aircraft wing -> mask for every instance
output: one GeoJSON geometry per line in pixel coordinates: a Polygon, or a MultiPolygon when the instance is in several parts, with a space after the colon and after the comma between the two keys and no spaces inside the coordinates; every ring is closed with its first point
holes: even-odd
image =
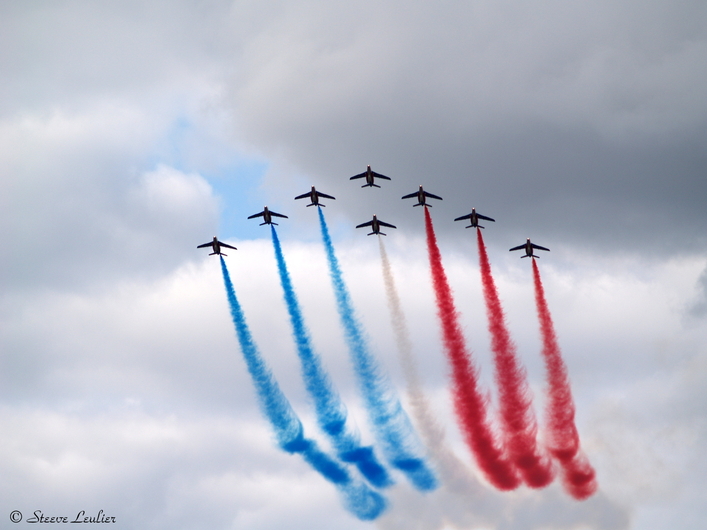
{"type": "Polygon", "coordinates": [[[495,220],[491,218],[477,213],[477,217],[480,219],[483,219],[488,221],[495,222],[495,220]]]}
{"type": "Polygon", "coordinates": [[[284,218],[289,218],[285,215],[274,212],[271,210],[270,209],[270,214],[273,216],[284,218]]]}
{"type": "Polygon", "coordinates": [[[523,244],[516,247],[514,247],[508,250],[511,251],[520,250],[525,248],[526,246],[526,244],[523,244]]]}
{"type": "Polygon", "coordinates": [[[254,214],[248,217],[248,219],[252,219],[257,217],[264,216],[264,211],[261,212],[256,214],[254,214]]]}
{"type": "MultiPolygon", "coordinates": [[[[307,192],[307,193],[300,195],[296,197],[295,196],[295,200],[309,197],[311,196],[311,192],[307,192]]],[[[320,195],[322,194],[317,193],[320,195]]]]}
{"type": "Polygon", "coordinates": [[[368,226],[372,226],[373,222],[372,220],[367,222],[356,226],[356,228],[364,227],[368,226]]]}
{"type": "Polygon", "coordinates": [[[403,196],[402,199],[412,198],[417,197],[418,193],[417,191],[410,194],[403,196]]]}
{"type": "MultiPolygon", "coordinates": [[[[471,218],[473,214],[470,213],[470,214],[459,217],[453,220],[456,221],[463,220],[471,218]]],[[[479,217],[481,217],[480,215],[479,217]]]]}
{"type": "Polygon", "coordinates": [[[549,249],[535,244],[533,243],[531,243],[531,246],[532,248],[546,251],[550,251],[549,249]]]}
{"type": "Polygon", "coordinates": [[[384,175],[371,171],[372,175],[377,178],[388,180],[392,180],[390,178],[384,175]]]}
{"type": "Polygon", "coordinates": [[[435,195],[423,190],[423,194],[427,197],[436,199],[443,200],[441,197],[435,195]]]}
{"type": "Polygon", "coordinates": [[[331,199],[335,200],[335,197],[328,195],[318,191],[316,191],[316,194],[320,197],[324,198],[331,199]]]}
{"type": "Polygon", "coordinates": [[[356,179],[363,178],[366,176],[367,172],[366,172],[350,177],[350,180],[356,179]]]}
{"type": "Polygon", "coordinates": [[[202,244],[197,246],[196,248],[200,248],[211,247],[213,244],[213,242],[209,242],[209,243],[202,244]]]}
{"type": "Polygon", "coordinates": [[[387,223],[384,222],[379,220],[379,225],[392,228],[397,228],[397,227],[391,224],[387,223]]]}
{"type": "Polygon", "coordinates": [[[237,250],[237,248],[233,246],[231,246],[225,243],[221,242],[219,242],[219,243],[221,247],[225,247],[231,249],[237,250]]]}

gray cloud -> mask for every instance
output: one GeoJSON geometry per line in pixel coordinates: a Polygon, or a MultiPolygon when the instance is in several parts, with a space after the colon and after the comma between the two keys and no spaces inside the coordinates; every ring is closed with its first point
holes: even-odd
{"type": "Polygon", "coordinates": [[[707,34],[697,20],[705,21],[705,9],[697,2],[671,6],[655,3],[646,10],[608,4],[570,7],[560,3],[529,7],[512,4],[452,4],[404,9],[392,3],[374,7],[360,4],[342,11],[313,2],[287,8],[245,46],[232,96],[237,120],[244,138],[270,153],[285,153],[290,165],[341,194],[357,192],[346,179],[369,163],[395,178],[390,193],[371,199],[378,210],[409,218],[398,197],[421,182],[447,198],[442,208],[450,218],[483,204],[500,218],[496,228],[505,237],[518,238],[522,226],[566,244],[580,238],[595,249],[644,251],[648,238],[668,252],[703,252],[706,220],[698,198],[705,196],[707,116],[702,95],[707,83],[701,64],[707,54],[707,34]]]}
{"type": "Polygon", "coordinates": [[[707,268],[704,269],[696,284],[696,295],[694,300],[689,304],[688,309],[689,315],[699,318],[704,317],[707,313],[707,268]]]}

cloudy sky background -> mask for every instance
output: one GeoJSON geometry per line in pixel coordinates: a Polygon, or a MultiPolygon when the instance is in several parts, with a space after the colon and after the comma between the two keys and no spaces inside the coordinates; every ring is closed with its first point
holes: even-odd
{"type": "Polygon", "coordinates": [[[213,528],[494,528],[699,529],[705,524],[707,425],[707,207],[707,6],[702,2],[595,2],[583,6],[561,2],[441,2],[418,5],[391,1],[337,5],[325,2],[41,2],[0,4],[0,474],[0,518],[15,510],[65,516],[102,509],[117,518],[119,528],[172,529],[213,528]],[[216,234],[238,247],[226,260],[257,343],[311,435],[319,438],[300,377],[267,229],[245,219],[266,205],[290,216],[278,229],[315,346],[319,349],[365,440],[372,441],[343,343],[314,210],[291,200],[313,185],[337,197],[325,210],[346,279],[373,348],[403,396],[405,388],[385,302],[377,242],[353,227],[376,214],[399,227],[385,239],[426,387],[452,449],[472,470],[462,482],[423,497],[398,477],[389,512],[376,523],[360,523],[342,508],[336,491],[297,457],[279,452],[259,411],[230,320],[217,260],[194,248],[216,234]],[[499,494],[479,484],[454,422],[428,270],[422,212],[399,198],[421,185],[444,198],[431,211],[467,338],[488,389],[492,390],[490,355],[473,232],[451,220],[475,208],[496,219],[484,233],[510,328],[528,372],[539,415],[543,404],[543,374],[529,263],[506,250],[529,238],[552,249],[539,263],[573,385],[582,445],[598,472],[599,494],[583,504],[571,500],[560,488],[499,494]],[[363,189],[347,179],[368,165],[394,179],[379,189],[363,189]]]}

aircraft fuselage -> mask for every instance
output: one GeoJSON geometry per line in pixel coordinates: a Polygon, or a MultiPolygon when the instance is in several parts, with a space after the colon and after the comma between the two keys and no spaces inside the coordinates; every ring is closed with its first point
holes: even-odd
{"type": "Polygon", "coordinates": [[[367,165],[366,171],[360,174],[350,177],[350,180],[364,178],[366,183],[360,187],[376,187],[380,188],[380,186],[375,183],[375,178],[386,180],[390,180],[390,178],[384,175],[372,171],[371,166],[367,165]]]}
{"type": "Polygon", "coordinates": [[[384,226],[392,228],[396,228],[396,226],[388,223],[386,223],[377,219],[377,215],[374,214],[372,220],[361,224],[356,226],[356,228],[367,227],[365,226],[370,226],[373,231],[367,235],[372,235],[376,234],[381,235],[387,235],[381,231],[381,226],[384,226]]]}
{"type": "Polygon", "coordinates": [[[525,250],[525,255],[520,257],[523,258],[527,257],[534,258],[539,258],[539,256],[533,254],[533,250],[536,249],[545,251],[549,251],[550,249],[532,243],[529,237],[525,244],[514,247],[510,249],[510,251],[519,250],[525,250]]]}
{"type": "Polygon", "coordinates": [[[402,197],[402,199],[415,198],[419,201],[412,206],[417,206],[430,207],[431,205],[426,203],[426,198],[432,198],[442,200],[442,198],[425,191],[424,190],[422,185],[420,185],[418,191],[402,197]]]}
{"type": "Polygon", "coordinates": [[[315,186],[311,186],[311,191],[301,195],[295,197],[295,200],[306,198],[309,198],[311,202],[306,206],[314,206],[323,207],[326,205],[320,202],[320,197],[334,200],[335,197],[323,193],[316,190],[315,186]]]}
{"type": "Polygon", "coordinates": [[[230,248],[236,250],[238,250],[234,247],[219,241],[216,236],[214,236],[212,242],[207,243],[197,246],[197,248],[205,248],[210,246],[213,251],[210,255],[219,255],[228,256],[221,252],[222,247],[230,248]]]}

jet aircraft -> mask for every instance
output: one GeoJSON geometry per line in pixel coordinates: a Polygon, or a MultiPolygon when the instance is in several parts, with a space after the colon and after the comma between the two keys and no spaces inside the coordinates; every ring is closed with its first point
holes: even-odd
{"type": "Polygon", "coordinates": [[[281,214],[269,210],[267,206],[265,206],[263,211],[259,213],[249,216],[248,219],[258,218],[257,217],[264,217],[264,222],[259,225],[261,226],[267,224],[272,224],[276,225],[279,223],[272,222],[272,216],[284,218],[289,218],[285,215],[281,214]]]}
{"type": "Polygon", "coordinates": [[[309,197],[312,202],[306,206],[326,206],[318,201],[320,197],[335,200],[335,197],[325,194],[316,190],[315,186],[311,186],[311,191],[301,195],[295,197],[295,201],[296,200],[309,197]]]}
{"type": "Polygon", "coordinates": [[[484,227],[478,224],[479,219],[487,220],[495,223],[495,220],[491,218],[477,213],[475,209],[476,208],[472,208],[472,212],[470,214],[459,217],[454,220],[456,221],[468,219],[470,220],[470,225],[464,228],[476,227],[484,229],[484,227]]]}
{"type": "Polygon", "coordinates": [[[356,226],[356,228],[366,227],[367,226],[371,226],[373,231],[367,235],[379,234],[384,236],[387,234],[380,232],[380,227],[383,226],[393,228],[398,228],[391,224],[386,223],[377,219],[377,217],[374,213],[372,220],[361,224],[356,226]]]}
{"type": "Polygon", "coordinates": [[[513,248],[509,249],[509,251],[521,250],[525,250],[526,255],[520,257],[522,258],[529,257],[534,258],[538,258],[540,257],[533,254],[533,249],[543,250],[546,251],[550,251],[550,249],[531,243],[530,237],[529,239],[528,237],[526,243],[513,248]]]}
{"type": "Polygon", "coordinates": [[[381,174],[375,172],[371,170],[371,165],[367,165],[367,170],[363,173],[350,177],[350,181],[351,180],[362,178],[366,178],[366,183],[360,187],[367,187],[365,186],[374,187],[381,187],[373,182],[376,177],[377,178],[387,180],[391,180],[390,178],[381,174]]]}
{"type": "Polygon", "coordinates": [[[225,247],[231,249],[237,250],[236,247],[231,246],[225,243],[219,241],[215,235],[213,241],[197,246],[197,248],[203,248],[211,246],[213,251],[210,255],[219,255],[228,256],[221,252],[221,247],[225,247]]]}
{"type": "Polygon", "coordinates": [[[417,198],[418,203],[412,206],[432,206],[426,203],[426,198],[432,198],[442,200],[442,198],[425,191],[424,192],[423,188],[421,184],[418,191],[402,197],[402,199],[413,198],[417,198]]]}

